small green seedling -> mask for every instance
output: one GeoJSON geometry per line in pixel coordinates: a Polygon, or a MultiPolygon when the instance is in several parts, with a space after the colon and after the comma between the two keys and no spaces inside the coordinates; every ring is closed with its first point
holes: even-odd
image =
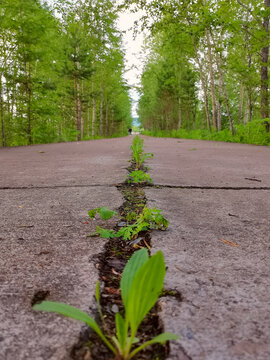
{"type": "Polygon", "coordinates": [[[88,212],[89,217],[92,219],[94,219],[97,213],[100,215],[101,219],[105,220],[109,220],[111,218],[115,215],[119,216],[117,212],[114,211],[109,209],[106,207],[100,207],[98,208],[92,209],[89,211],[88,212]]]}
{"type": "Polygon", "coordinates": [[[144,171],[140,170],[135,170],[128,175],[126,180],[128,184],[129,183],[139,184],[144,183],[151,183],[153,182],[149,174],[146,174],[144,171]]]}
{"type": "Polygon", "coordinates": [[[97,226],[97,231],[87,236],[92,237],[99,236],[106,239],[114,238],[115,237],[115,233],[114,230],[106,229],[100,228],[102,227],[97,226]]]}
{"type": "MultiPolygon", "coordinates": [[[[133,254],[124,269],[120,285],[121,291],[121,295],[125,310],[125,318],[118,312],[115,317],[116,331],[116,335],[109,339],[104,334],[94,319],[84,312],[71,306],[61,303],[56,302],[44,301],[40,304],[34,305],[33,309],[43,311],[54,312],[84,322],[90,326],[100,337],[117,358],[123,360],[128,360],[132,358],[139,352],[146,347],[153,344],[158,343],[164,344],[166,341],[179,339],[177,335],[170,333],[163,333],[144,343],[137,347],[133,345],[139,341],[136,337],[137,331],[144,318],[155,304],[162,290],[165,274],[165,264],[162,252],[158,251],[154,256],[150,257],[146,249],[141,249],[133,254]]],[[[96,292],[99,292],[99,288],[96,292]]]]}

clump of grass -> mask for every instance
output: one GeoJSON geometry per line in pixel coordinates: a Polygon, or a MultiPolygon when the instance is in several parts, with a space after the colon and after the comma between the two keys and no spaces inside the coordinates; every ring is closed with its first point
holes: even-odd
{"type": "Polygon", "coordinates": [[[127,176],[126,181],[129,184],[138,184],[149,183],[153,183],[152,179],[151,179],[150,175],[141,170],[137,170],[133,171],[127,176]]]}

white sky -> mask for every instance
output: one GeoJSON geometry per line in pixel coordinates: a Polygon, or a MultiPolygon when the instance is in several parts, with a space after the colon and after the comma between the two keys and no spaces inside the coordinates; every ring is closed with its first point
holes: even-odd
{"type": "MultiPolygon", "coordinates": [[[[143,48],[144,36],[142,33],[137,34],[134,40],[133,33],[133,28],[134,22],[142,16],[142,11],[135,14],[128,12],[126,9],[125,12],[119,14],[118,26],[120,30],[127,32],[123,34],[123,44],[125,52],[125,60],[126,70],[124,77],[129,85],[134,87],[139,86],[140,82],[141,75],[143,70],[143,65],[146,54],[143,52],[143,48]]],[[[130,89],[130,94],[132,101],[132,116],[137,117],[136,109],[139,95],[135,88],[130,89]]]]}

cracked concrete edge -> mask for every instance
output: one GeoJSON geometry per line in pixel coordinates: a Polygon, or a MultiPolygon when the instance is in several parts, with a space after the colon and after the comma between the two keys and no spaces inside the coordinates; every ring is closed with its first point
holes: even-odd
{"type": "Polygon", "coordinates": [[[91,315],[95,315],[96,307],[94,298],[95,286],[98,275],[93,256],[102,252],[105,241],[99,238],[86,238],[86,235],[96,230],[96,225],[113,227],[116,223],[114,218],[105,223],[99,220],[90,223],[87,213],[89,209],[105,204],[116,210],[123,203],[123,198],[116,188],[105,191],[103,186],[89,192],[88,188],[74,189],[36,189],[31,192],[24,190],[8,190],[0,193],[2,199],[0,206],[2,210],[0,242],[1,253],[7,255],[0,260],[2,270],[0,278],[1,288],[1,339],[0,358],[10,360],[15,357],[19,360],[26,359],[40,360],[48,359],[53,360],[70,359],[69,353],[73,345],[78,339],[84,324],[52,314],[33,312],[30,304],[33,294],[38,290],[50,290],[48,300],[64,302],[78,307],[91,315]]]}

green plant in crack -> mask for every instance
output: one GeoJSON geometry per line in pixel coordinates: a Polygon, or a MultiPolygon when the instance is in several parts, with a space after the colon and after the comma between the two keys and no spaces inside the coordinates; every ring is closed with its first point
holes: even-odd
{"type": "Polygon", "coordinates": [[[107,229],[103,229],[97,226],[97,231],[89,236],[100,236],[106,239],[116,237],[122,238],[125,240],[129,240],[136,239],[138,235],[141,231],[154,230],[152,229],[161,230],[166,230],[170,222],[162,215],[161,209],[144,207],[143,211],[138,215],[135,214],[137,213],[133,213],[134,222],[125,226],[121,227],[117,232],[113,230],[107,229]]]}
{"type": "Polygon", "coordinates": [[[121,237],[125,240],[129,240],[137,238],[138,234],[142,231],[146,231],[150,229],[153,230],[153,229],[166,230],[169,224],[168,220],[161,214],[161,210],[154,208],[153,209],[146,207],[144,207],[143,211],[138,215],[136,221],[132,224],[121,228],[116,234],[117,237],[121,237]]]}
{"type": "Polygon", "coordinates": [[[126,179],[127,183],[132,184],[130,183],[138,184],[147,183],[151,183],[153,182],[149,174],[148,174],[141,170],[137,170],[133,171],[128,175],[126,179]]]}
{"type": "MultiPolygon", "coordinates": [[[[111,339],[104,334],[94,319],[84,312],[76,308],[66,304],[48,301],[44,301],[40,304],[36,304],[33,308],[40,311],[55,312],[60,314],[86,323],[96,332],[108,347],[115,355],[117,359],[128,360],[132,358],[139,352],[146,347],[153,344],[158,343],[164,344],[166,341],[179,339],[177,335],[170,333],[163,333],[148,341],[138,346],[133,346],[140,341],[136,336],[139,327],[143,320],[155,304],[162,290],[165,274],[165,264],[162,252],[158,251],[154,256],[150,257],[146,249],[142,249],[134,253],[126,265],[123,272],[120,285],[121,291],[121,295],[125,311],[124,317],[118,312],[115,317],[116,333],[111,339]]],[[[96,293],[97,301],[99,297],[99,287],[97,287],[96,293]]]]}
{"type": "Polygon", "coordinates": [[[137,135],[133,140],[133,142],[130,148],[132,151],[132,159],[135,163],[136,169],[139,170],[144,162],[149,158],[153,158],[153,153],[144,153],[143,146],[143,144],[144,140],[142,139],[137,135]]]}
{"type": "Polygon", "coordinates": [[[98,208],[92,209],[89,211],[88,212],[89,217],[92,219],[94,219],[97,213],[98,213],[103,220],[108,220],[114,216],[115,215],[119,216],[117,212],[114,211],[109,209],[106,207],[100,207],[98,208]]]}

